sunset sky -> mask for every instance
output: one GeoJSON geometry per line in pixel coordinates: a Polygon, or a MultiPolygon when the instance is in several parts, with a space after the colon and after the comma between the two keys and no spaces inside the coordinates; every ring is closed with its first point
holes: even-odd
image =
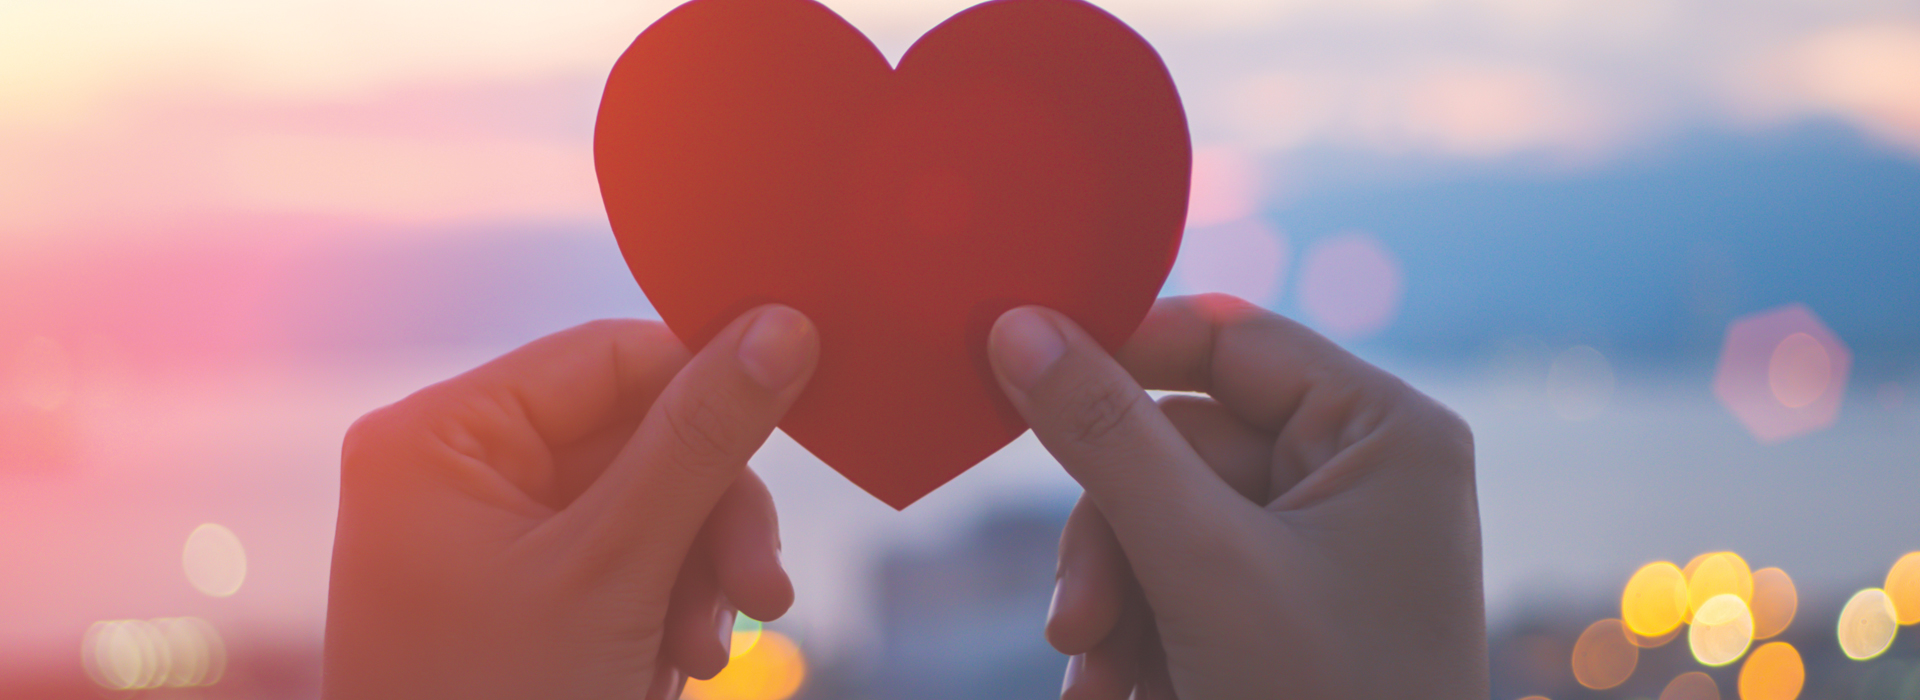
{"type": "MultiPolygon", "coordinates": [[[[628,40],[673,3],[654,0],[538,3],[188,0],[113,4],[12,0],[0,5],[0,67],[0,246],[49,235],[139,236],[151,221],[223,214],[296,214],[412,224],[501,220],[598,220],[588,144],[598,86],[628,40]]],[[[1517,161],[1548,168],[1591,166],[1693,129],[1760,130],[1811,118],[1835,117],[1891,148],[1920,151],[1920,8],[1898,0],[1767,0],[1738,5],[1632,0],[1119,0],[1104,5],[1159,46],[1181,86],[1199,143],[1274,159],[1271,189],[1284,190],[1287,154],[1322,149],[1445,161],[1517,161]]],[[[969,2],[849,0],[829,3],[895,58],[918,35],[969,2]]]]}
{"type": "MultiPolygon", "coordinates": [[[[1167,292],[1230,291],[1299,317],[1462,410],[1479,433],[1489,609],[1499,620],[1562,590],[1608,597],[1639,564],[1728,546],[1790,571],[1812,591],[1839,590],[1920,545],[1920,326],[1920,2],[1896,0],[1116,0],[1100,3],[1159,49],[1184,98],[1196,152],[1189,231],[1167,292]],[[1729,328],[1768,314],[1791,316],[1840,366],[1817,423],[1766,427],[1712,392],[1729,328]]],[[[93,620],[200,615],[236,638],[317,640],[325,598],[340,433],[356,415],[538,336],[591,318],[650,314],[608,231],[591,159],[594,118],[607,72],[634,36],[676,3],[665,0],[145,0],[0,0],[0,532],[0,681],[21,649],[64,660],[93,620]],[[251,583],[217,602],[190,589],[179,572],[179,543],[203,521],[229,525],[248,549],[251,583]]],[[[942,541],[983,510],[1012,502],[1063,507],[1078,489],[1029,437],[902,515],[865,497],[781,435],[758,458],[782,508],[802,599],[792,631],[857,647],[868,567],[884,546],[942,541]]],[[[971,0],[828,0],[891,58],[971,0]]]]}

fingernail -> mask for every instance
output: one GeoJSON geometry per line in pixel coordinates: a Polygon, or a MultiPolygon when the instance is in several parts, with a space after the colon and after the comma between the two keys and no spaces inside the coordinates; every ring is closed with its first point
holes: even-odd
{"type": "Polygon", "coordinates": [[[717,639],[724,652],[731,656],[731,646],[736,612],[731,606],[723,605],[717,610],[716,622],[717,639]]]}
{"type": "Polygon", "coordinates": [[[773,306],[762,311],[743,335],[738,348],[739,358],[748,374],[757,382],[770,391],[779,392],[796,382],[805,368],[808,336],[812,333],[812,326],[806,317],[795,310],[784,306],[773,306]]]}
{"type": "Polygon", "coordinates": [[[667,695],[667,700],[681,700],[686,684],[686,677],[677,668],[671,672],[670,684],[667,695]]]}
{"type": "Polygon", "coordinates": [[[1065,352],[1065,340],[1055,326],[1038,311],[1031,308],[1016,308],[1001,316],[990,334],[989,344],[1001,371],[1012,384],[1021,389],[1030,389],[1065,352]]]}
{"type": "Polygon", "coordinates": [[[1048,627],[1051,627],[1054,619],[1061,605],[1064,588],[1065,590],[1064,572],[1056,576],[1056,585],[1051,596],[1049,608],[1046,618],[1048,627]]]}
{"type": "Polygon", "coordinates": [[[1084,653],[1070,657],[1064,676],[1061,691],[1063,695],[1075,685],[1081,672],[1085,657],[1084,653]]]}

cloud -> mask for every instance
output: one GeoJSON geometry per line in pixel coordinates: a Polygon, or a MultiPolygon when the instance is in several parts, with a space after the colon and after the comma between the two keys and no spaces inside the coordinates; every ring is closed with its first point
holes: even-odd
{"type": "Polygon", "coordinates": [[[1228,91],[1222,110],[1231,126],[1229,138],[1269,152],[1328,146],[1391,154],[1413,154],[1475,159],[1502,157],[1534,150],[1580,155],[1596,151],[1618,138],[1619,121],[1608,118],[1609,105],[1595,91],[1549,69],[1522,63],[1496,63],[1441,58],[1426,63],[1369,70],[1271,71],[1246,77],[1228,91]]]}
{"type": "Polygon", "coordinates": [[[1759,74],[1753,82],[1766,90],[1758,98],[1771,102],[1779,120],[1810,114],[1835,115],[1881,140],[1920,154],[1920,23],[1888,23],[1840,27],[1820,32],[1789,46],[1755,66],[1756,72],[1774,77],[1773,83],[1763,83],[1759,74]]]}
{"type": "Polygon", "coordinates": [[[590,149],[591,126],[598,95],[598,82],[567,75],[536,80],[405,87],[346,98],[293,99],[175,84],[127,95],[72,124],[0,131],[0,184],[12,195],[0,207],[0,239],[28,240],[92,229],[123,237],[169,229],[153,223],[218,215],[313,215],[387,223],[424,224],[494,221],[592,221],[602,216],[590,149]]]}
{"type": "MultiPolygon", "coordinates": [[[[631,38],[674,2],[578,0],[533,4],[495,0],[292,0],[276,3],[209,0],[123,4],[23,0],[0,4],[0,64],[16,68],[0,84],[0,185],[12,196],[0,204],[0,238],[30,238],[105,220],[140,221],[224,211],[300,213],[418,223],[514,218],[599,218],[590,165],[590,128],[600,81],[631,38]]],[[[1920,6],[1893,0],[1756,0],[1736,6],[1633,0],[1113,0],[1102,4],[1155,42],[1180,86],[1198,142],[1226,147],[1263,161],[1311,151],[1459,162],[1525,159],[1584,163],[1690,130],[1763,127],[1811,118],[1839,118],[1893,147],[1920,155],[1920,6]]],[[[973,0],[831,0],[829,4],[896,56],[923,32],[973,0]]]]}

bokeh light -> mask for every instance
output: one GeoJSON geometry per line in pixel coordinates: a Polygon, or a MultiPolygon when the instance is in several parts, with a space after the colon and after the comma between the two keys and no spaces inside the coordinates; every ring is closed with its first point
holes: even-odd
{"type": "Polygon", "coordinates": [[[690,700],[786,700],[798,691],[806,677],[806,661],[794,641],[779,632],[767,630],[759,633],[757,641],[744,653],[732,659],[723,671],[710,680],[688,680],[683,695],[690,700]]]}
{"type": "Polygon", "coordinates": [[[1725,594],[1732,594],[1745,604],[1753,600],[1754,582],[1750,567],[1744,559],[1732,552],[1712,552],[1701,556],[1690,562],[1685,572],[1688,579],[1688,596],[1689,610],[1696,612],[1712,598],[1725,594]]]}
{"type": "Polygon", "coordinates": [[[1187,216],[1187,228],[1207,227],[1251,218],[1258,212],[1261,186],[1258,166],[1252,155],[1234,148],[1214,146],[1193,149],[1187,216]]]}
{"type": "Polygon", "coordinates": [[[1688,634],[1691,651],[1698,662],[1708,666],[1723,666],[1738,660],[1753,642],[1753,619],[1745,602],[1737,596],[1729,593],[1710,598],[1695,611],[1688,634]]]}
{"type": "Polygon", "coordinates": [[[1660,561],[1643,566],[1630,578],[1623,591],[1621,605],[1622,619],[1631,632],[1644,639],[1656,639],[1671,632],[1684,622],[1689,609],[1686,577],[1679,567],[1670,562],[1660,561]]]}
{"type": "Polygon", "coordinates": [[[1805,679],[1805,670],[1801,655],[1793,646],[1784,642],[1771,642],[1754,650],[1742,667],[1738,677],[1738,692],[1741,700],[1796,700],[1804,685],[1805,679]]]}
{"type": "Polygon", "coordinates": [[[1638,663],[1639,648],[1628,641],[1625,625],[1620,620],[1606,619],[1591,624],[1578,639],[1572,652],[1571,665],[1575,679],[1584,687],[1600,690],[1616,687],[1630,678],[1638,663]]]}
{"type": "Polygon", "coordinates": [[[1185,293],[1223,292],[1265,306],[1274,303],[1283,283],[1289,259],[1288,243],[1284,234],[1257,219],[1242,219],[1221,224],[1189,228],[1183,236],[1174,275],[1185,293]]]}
{"type": "Polygon", "coordinates": [[[1795,332],[1779,342],[1769,361],[1769,385],[1777,401],[1790,408],[1800,408],[1810,404],[1828,391],[1832,377],[1832,362],[1823,346],[1811,336],[1803,332],[1795,332]]]}
{"type": "Polygon", "coordinates": [[[1771,638],[1783,632],[1791,623],[1797,611],[1798,603],[1797,590],[1789,575],[1780,568],[1771,567],[1752,572],[1753,590],[1750,606],[1754,617],[1755,640],[1761,640],[1771,638]]]}
{"type": "Polygon", "coordinates": [[[1308,318],[1329,335],[1344,340],[1359,340],[1376,334],[1388,327],[1398,315],[1404,292],[1404,281],[1400,263],[1376,236],[1361,231],[1334,235],[1315,242],[1303,256],[1298,289],[1300,305],[1308,318]]]}
{"type": "Polygon", "coordinates": [[[763,632],[763,624],[743,614],[735,614],[729,649],[730,659],[737,658],[750,652],[758,642],[763,632]]]}
{"type": "Polygon", "coordinates": [[[1879,656],[1891,646],[1898,628],[1897,617],[1892,603],[1884,591],[1875,587],[1856,592],[1843,608],[1839,618],[1837,631],[1840,648],[1848,657],[1857,660],[1867,660],[1879,656]]]}
{"type": "Polygon", "coordinates": [[[189,534],[183,550],[182,561],[187,580],[200,592],[213,597],[228,597],[237,592],[245,581],[247,570],[246,554],[238,537],[226,527],[211,522],[199,526],[189,534]]]}
{"type": "Polygon", "coordinates": [[[1668,683],[1659,695],[1659,700],[1720,700],[1721,697],[1717,683],[1705,673],[1695,671],[1682,674],[1668,683]]]}
{"type": "Polygon", "coordinates": [[[1599,351],[1589,346],[1579,345],[1565,350],[1554,359],[1549,369],[1547,384],[1547,396],[1550,407],[1558,416],[1571,421],[1585,421],[1596,417],[1605,412],[1615,388],[1615,378],[1611,364],[1599,351]]]}
{"type": "Polygon", "coordinates": [[[198,618],[184,617],[150,620],[121,620],[98,622],[90,627],[82,642],[82,664],[89,677],[102,688],[123,691],[166,687],[181,688],[213,685],[221,679],[227,664],[224,643],[211,625],[198,618]]]}
{"type": "Polygon", "coordinates": [[[1912,625],[1920,622],[1920,551],[1908,552],[1898,560],[1889,571],[1884,590],[1894,608],[1898,622],[1903,625],[1912,625]]]}
{"type": "Polygon", "coordinates": [[[1653,636],[1642,635],[1635,633],[1630,629],[1626,630],[1627,639],[1634,645],[1643,649],[1659,648],[1671,642],[1688,629],[1683,625],[1675,628],[1661,635],[1653,636]]]}
{"type": "Polygon", "coordinates": [[[1826,428],[1836,420],[1848,380],[1852,354],[1845,344],[1805,305],[1794,304],[1734,320],[1728,329],[1715,376],[1714,395],[1758,441],[1771,443],[1826,428]]]}

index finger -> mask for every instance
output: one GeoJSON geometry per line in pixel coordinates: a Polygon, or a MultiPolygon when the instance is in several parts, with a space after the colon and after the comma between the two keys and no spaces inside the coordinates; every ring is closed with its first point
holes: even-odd
{"type": "Polygon", "coordinates": [[[1208,393],[1242,420],[1269,432],[1278,433],[1318,389],[1338,382],[1343,393],[1355,389],[1384,388],[1398,383],[1391,376],[1356,357],[1311,329],[1234,297],[1219,293],[1159,299],[1130,340],[1115,353],[1116,360],[1146,389],[1208,393]]]}
{"type": "Polygon", "coordinates": [[[689,359],[689,353],[665,325],[658,322],[622,319],[593,321],[538,339],[434,388],[436,392],[456,398],[479,397],[499,402],[502,408],[517,414],[549,445],[564,445],[580,439],[603,427],[612,416],[644,410],[689,359]]]}

